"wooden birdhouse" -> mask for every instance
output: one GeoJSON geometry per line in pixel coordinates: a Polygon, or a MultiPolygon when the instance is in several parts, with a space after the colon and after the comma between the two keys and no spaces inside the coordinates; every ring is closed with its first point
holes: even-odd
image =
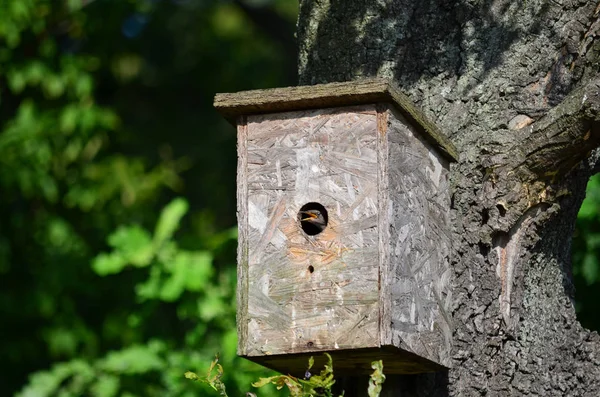
{"type": "Polygon", "coordinates": [[[449,254],[451,243],[450,222],[449,162],[457,160],[457,151],[445,136],[417,110],[407,97],[387,81],[377,79],[342,83],[219,94],[215,98],[215,107],[238,128],[238,186],[237,191],[239,231],[237,308],[238,312],[238,354],[283,373],[304,374],[309,356],[322,357],[321,351],[332,354],[335,371],[342,374],[371,373],[371,361],[383,359],[385,373],[415,373],[435,371],[450,366],[452,338],[449,254]]]}

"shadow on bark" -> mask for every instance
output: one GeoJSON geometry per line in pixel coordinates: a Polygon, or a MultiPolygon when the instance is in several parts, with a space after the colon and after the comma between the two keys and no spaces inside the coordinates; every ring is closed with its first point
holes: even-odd
{"type": "Polygon", "coordinates": [[[319,2],[301,1],[299,20],[313,20],[311,24],[299,24],[300,60],[299,68],[301,84],[313,84],[337,81],[346,81],[362,77],[382,75],[394,76],[403,88],[408,88],[421,79],[443,74],[447,76],[459,76],[474,62],[478,71],[466,88],[467,91],[486,78],[487,74],[502,62],[503,55],[520,36],[539,34],[549,8],[547,3],[530,12],[529,25],[523,25],[521,19],[505,16],[517,12],[508,8],[524,7],[523,4],[486,0],[476,7],[466,1],[435,1],[401,0],[388,3],[384,6],[373,1],[332,1],[328,9],[319,2]],[[319,43],[311,48],[308,43],[319,43]]]}

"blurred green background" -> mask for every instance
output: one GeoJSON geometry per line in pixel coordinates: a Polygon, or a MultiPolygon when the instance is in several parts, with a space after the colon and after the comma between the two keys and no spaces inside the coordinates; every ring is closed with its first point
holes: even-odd
{"type": "MultiPolygon", "coordinates": [[[[204,372],[217,352],[225,369],[225,380],[230,396],[244,395],[253,380],[267,371],[235,357],[235,131],[212,108],[213,93],[296,85],[296,50],[294,36],[298,2],[291,0],[0,0],[0,359],[0,396],[187,396],[216,395],[205,386],[183,379],[185,370],[204,372]]],[[[578,307],[585,326],[600,328],[592,303],[600,301],[600,268],[596,254],[600,245],[600,180],[594,178],[578,224],[575,276],[580,296],[578,307]]]]}

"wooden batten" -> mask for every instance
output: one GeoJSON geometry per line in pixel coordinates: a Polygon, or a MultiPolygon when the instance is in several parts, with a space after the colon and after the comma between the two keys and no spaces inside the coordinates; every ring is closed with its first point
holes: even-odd
{"type": "Polygon", "coordinates": [[[383,359],[386,373],[416,373],[440,370],[450,366],[452,327],[449,312],[451,297],[449,286],[450,222],[449,163],[458,157],[455,147],[391,85],[382,79],[358,82],[331,84],[217,95],[216,105],[222,113],[236,122],[238,130],[238,213],[239,235],[238,258],[238,354],[282,372],[304,374],[308,356],[328,352],[333,356],[336,372],[346,374],[370,372],[370,361],[383,359]],[[327,213],[327,226],[319,234],[311,234],[301,226],[299,211],[316,205],[327,213]]]}

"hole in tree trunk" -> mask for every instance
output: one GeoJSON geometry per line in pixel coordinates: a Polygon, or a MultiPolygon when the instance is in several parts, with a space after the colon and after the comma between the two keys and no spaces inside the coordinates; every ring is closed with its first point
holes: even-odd
{"type": "Polygon", "coordinates": [[[478,243],[480,253],[484,258],[487,257],[488,254],[490,250],[490,248],[488,245],[481,242],[478,243]]]}
{"type": "Polygon", "coordinates": [[[489,210],[487,209],[483,209],[482,212],[482,218],[481,225],[486,225],[489,220],[489,210]]]}
{"type": "Polygon", "coordinates": [[[495,206],[498,210],[501,217],[503,217],[505,216],[507,211],[503,204],[499,204],[495,206]]]}

